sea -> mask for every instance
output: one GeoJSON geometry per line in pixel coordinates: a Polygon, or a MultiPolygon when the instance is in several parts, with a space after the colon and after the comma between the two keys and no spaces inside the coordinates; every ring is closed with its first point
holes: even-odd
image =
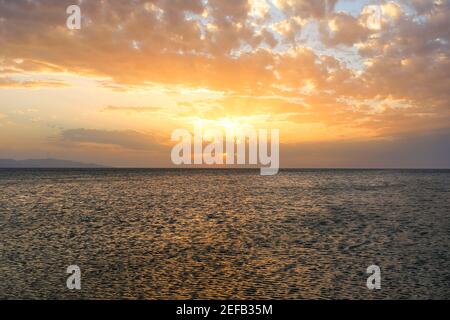
{"type": "Polygon", "coordinates": [[[261,176],[258,170],[236,169],[0,169],[0,299],[315,299],[450,299],[450,170],[393,170],[313,169],[282,170],[276,176],[261,176]],[[80,269],[81,290],[67,289],[68,267],[75,265],[80,269]],[[380,289],[368,289],[368,266],[379,266],[380,289]]]}

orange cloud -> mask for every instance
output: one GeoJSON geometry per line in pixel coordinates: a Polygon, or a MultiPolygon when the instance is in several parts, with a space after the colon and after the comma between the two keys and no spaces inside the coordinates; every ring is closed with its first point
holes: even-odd
{"type": "MultiPolygon", "coordinates": [[[[382,22],[379,29],[368,28],[364,11],[356,14],[336,10],[337,1],[299,0],[249,1],[245,0],[175,1],[154,0],[142,1],[84,1],[80,4],[83,17],[82,30],[68,30],[65,26],[65,9],[72,1],[66,0],[0,1],[0,88],[16,87],[63,86],[65,82],[33,79],[31,74],[48,73],[75,74],[79,76],[101,78],[103,86],[119,91],[135,87],[155,85],[176,88],[202,88],[223,94],[220,98],[206,99],[200,103],[191,101],[175,112],[181,117],[192,115],[209,119],[232,116],[261,116],[265,115],[298,127],[314,123],[337,136],[345,133],[346,138],[386,137],[410,131],[423,131],[450,127],[449,107],[450,101],[450,5],[448,1],[391,1],[382,6],[382,22]],[[26,80],[18,81],[13,75],[27,76],[26,80]]],[[[152,107],[138,107],[120,102],[120,106],[108,106],[102,111],[148,112],[159,111],[152,107]]]]}

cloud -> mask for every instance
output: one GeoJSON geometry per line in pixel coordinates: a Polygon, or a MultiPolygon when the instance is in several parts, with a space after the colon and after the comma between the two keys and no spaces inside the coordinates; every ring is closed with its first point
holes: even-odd
{"type": "Polygon", "coordinates": [[[292,15],[297,16],[304,18],[324,18],[329,13],[333,11],[334,7],[338,0],[274,0],[275,5],[285,12],[292,15]]]}
{"type": "MultiPolygon", "coordinates": [[[[435,10],[422,17],[422,21],[413,21],[404,17],[393,23],[386,32],[381,33],[378,37],[371,39],[361,47],[359,51],[362,57],[366,58],[369,63],[365,71],[361,76],[366,89],[361,92],[367,96],[390,96],[400,99],[407,99],[411,105],[421,106],[423,111],[441,112],[443,107],[448,105],[450,101],[450,93],[447,89],[450,83],[450,27],[450,3],[446,0],[440,5],[435,5],[435,10]]],[[[444,112],[443,116],[448,116],[448,113],[444,112]]]]}
{"type": "MultiPolygon", "coordinates": [[[[80,74],[112,77],[117,83],[137,84],[145,82],[172,84],[182,84],[188,86],[205,86],[213,89],[238,91],[265,90],[277,81],[276,68],[268,69],[283,58],[283,54],[276,54],[264,46],[274,47],[279,42],[269,29],[270,23],[261,29],[249,12],[256,7],[245,0],[229,1],[214,0],[206,3],[199,0],[186,3],[182,1],[83,1],[81,5],[83,20],[82,30],[68,31],[63,20],[65,9],[70,1],[37,0],[33,1],[18,0],[14,2],[0,0],[0,20],[3,25],[0,41],[2,52],[0,56],[10,66],[15,59],[21,59],[22,63],[13,67],[25,70],[49,67],[80,74]],[[203,18],[203,12],[207,12],[207,20],[203,18]]],[[[289,31],[284,35],[292,41],[292,33],[300,27],[298,14],[289,18],[289,31]]],[[[316,15],[324,5],[316,5],[316,1],[309,1],[300,6],[302,10],[309,10],[311,15],[316,15]]],[[[288,2],[282,6],[291,7],[288,2]]]]}
{"type": "Polygon", "coordinates": [[[62,131],[58,141],[64,143],[90,143],[104,145],[112,145],[121,147],[126,149],[139,150],[147,150],[158,151],[166,149],[156,138],[155,136],[130,130],[126,131],[119,131],[91,129],[85,129],[81,128],[79,129],[71,129],[62,131]]]}
{"type": "Polygon", "coordinates": [[[306,23],[306,20],[302,20],[301,18],[297,17],[292,17],[294,18],[285,19],[275,23],[271,25],[271,28],[280,34],[284,39],[284,41],[289,42],[287,43],[294,41],[296,36],[301,29],[306,23]]]}
{"type": "MultiPolygon", "coordinates": [[[[404,134],[395,138],[385,139],[341,140],[330,142],[321,142],[282,144],[280,148],[280,159],[282,167],[302,167],[365,168],[450,168],[450,128],[440,130],[430,131],[426,134],[404,134]]],[[[64,131],[62,135],[63,143],[91,143],[103,145],[115,145],[130,151],[117,153],[112,150],[107,151],[116,159],[101,159],[105,163],[113,163],[119,166],[123,163],[133,166],[147,166],[153,163],[149,157],[153,154],[158,157],[158,166],[172,166],[169,156],[171,145],[159,145],[152,140],[152,136],[132,131],[113,131],[78,129],[64,131]]],[[[76,152],[76,148],[68,148],[68,152],[76,152]]],[[[98,146],[91,151],[98,152],[98,146]]]]}
{"type": "Polygon", "coordinates": [[[435,5],[435,1],[425,0],[405,0],[404,3],[411,6],[415,9],[417,13],[421,15],[429,13],[433,8],[435,5]]]}
{"type": "Polygon", "coordinates": [[[54,88],[63,87],[67,86],[68,84],[62,81],[54,80],[17,80],[6,77],[0,77],[0,88],[35,88],[50,87],[54,88]]]}
{"type": "Polygon", "coordinates": [[[362,25],[358,19],[350,15],[342,13],[336,13],[329,17],[327,21],[323,22],[320,29],[321,34],[321,38],[324,43],[329,46],[335,46],[339,44],[350,46],[358,42],[364,41],[368,38],[371,33],[371,31],[362,25]]]}
{"type": "MultiPolygon", "coordinates": [[[[227,99],[213,104],[211,114],[198,108],[192,110],[211,116],[235,113],[243,115],[252,113],[261,114],[272,111],[276,116],[296,111],[297,103],[300,111],[289,116],[288,120],[302,126],[305,120],[320,123],[332,130],[348,127],[359,128],[366,134],[390,136],[407,128],[422,130],[450,127],[449,107],[450,99],[450,4],[448,0],[442,1],[401,0],[383,2],[381,28],[371,28],[367,23],[367,9],[357,14],[335,11],[337,0],[224,1],[220,0],[202,1],[145,0],[99,1],[85,0],[81,2],[83,22],[81,31],[70,31],[65,26],[65,8],[74,1],[64,0],[0,0],[0,68],[5,72],[65,72],[107,78],[110,87],[121,91],[128,86],[148,84],[202,88],[218,91],[230,96],[251,96],[255,99],[227,99]],[[272,100],[256,102],[260,96],[270,96],[272,100]],[[281,101],[296,99],[295,104],[286,106],[281,101]],[[314,35],[313,26],[320,26],[319,35],[314,35]],[[240,102],[249,109],[239,107],[240,102]]],[[[3,77],[0,81],[2,87],[58,86],[62,84],[53,82],[19,82],[3,77]]],[[[153,110],[134,107],[111,106],[103,111],[149,112],[153,110]]]]}
{"type": "Polygon", "coordinates": [[[227,95],[220,98],[200,101],[194,104],[181,104],[185,107],[179,111],[179,115],[188,116],[195,115],[204,119],[212,120],[222,118],[245,117],[266,116],[272,118],[280,116],[299,113],[304,111],[306,107],[305,104],[300,102],[295,99],[287,99],[275,96],[265,97],[242,96],[236,95],[227,95]]]}
{"type": "Polygon", "coordinates": [[[162,109],[158,107],[144,107],[124,106],[107,106],[102,109],[102,110],[107,112],[109,111],[113,112],[117,111],[119,112],[121,111],[131,113],[146,113],[150,112],[150,113],[159,111],[162,109]]]}
{"type": "Polygon", "coordinates": [[[280,146],[280,159],[282,167],[292,167],[355,168],[450,168],[450,129],[436,131],[423,135],[404,135],[394,139],[385,139],[354,141],[340,141],[317,143],[309,143],[287,144],[280,146]]]}

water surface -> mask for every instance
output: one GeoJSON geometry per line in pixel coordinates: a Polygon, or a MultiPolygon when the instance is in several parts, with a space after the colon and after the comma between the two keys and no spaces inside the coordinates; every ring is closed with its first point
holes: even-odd
{"type": "Polygon", "coordinates": [[[18,170],[6,169],[0,171],[0,298],[89,299],[289,299],[396,298],[424,299],[435,298],[450,299],[450,170],[286,170],[273,177],[260,176],[258,170],[146,170],[106,169],[18,170]],[[82,268],[82,291],[69,291],[66,287],[66,266],[77,264],[82,268]],[[380,265],[382,273],[382,290],[370,291],[366,288],[366,268],[373,264],[380,265]]]}

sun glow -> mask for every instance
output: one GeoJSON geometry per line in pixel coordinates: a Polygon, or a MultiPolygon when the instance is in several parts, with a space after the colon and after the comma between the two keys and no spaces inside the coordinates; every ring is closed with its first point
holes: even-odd
{"type": "Polygon", "coordinates": [[[236,135],[246,130],[255,128],[255,126],[249,119],[237,117],[223,117],[216,119],[208,119],[198,118],[192,121],[193,126],[198,129],[202,130],[204,138],[206,139],[208,138],[207,131],[212,130],[221,130],[225,133],[226,132],[229,134],[236,135]]]}

